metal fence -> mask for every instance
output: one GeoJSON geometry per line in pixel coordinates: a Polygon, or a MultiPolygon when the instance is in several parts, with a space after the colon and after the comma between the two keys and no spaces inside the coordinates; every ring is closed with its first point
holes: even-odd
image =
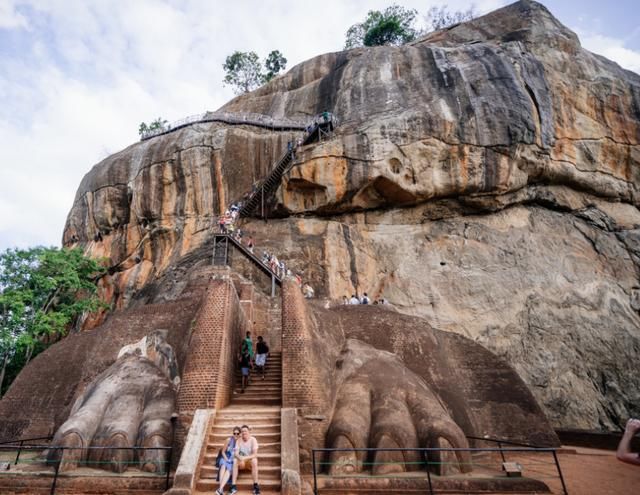
{"type": "MultiPolygon", "coordinates": [[[[53,467],[53,477],[50,494],[54,495],[59,474],[60,463],[65,451],[79,450],[84,451],[116,450],[121,451],[131,451],[133,460],[125,463],[140,465],[140,452],[151,451],[168,451],[167,459],[163,461],[152,461],[160,468],[157,477],[165,477],[165,490],[168,490],[170,482],[170,471],[173,449],[172,447],[134,447],[100,446],[76,447],[24,444],[29,441],[45,439],[49,440],[53,437],[42,437],[33,439],[24,439],[0,443],[0,457],[6,462],[15,454],[15,460],[11,459],[10,462],[15,466],[19,464],[27,464],[32,465],[41,464],[47,467],[53,467]],[[57,450],[57,460],[50,460],[44,457],[45,451],[57,450]],[[35,452],[37,456],[21,456],[25,452],[35,452]]],[[[87,467],[97,467],[111,465],[113,461],[89,460],[78,461],[79,465],[87,467]]],[[[15,472],[9,471],[5,474],[15,475],[15,472]]],[[[1,477],[5,472],[0,472],[1,477]]],[[[30,474],[26,471],[25,475],[30,474]]]]}
{"type": "MultiPolygon", "coordinates": [[[[237,125],[240,124],[253,125],[275,130],[306,130],[309,126],[322,121],[327,118],[321,114],[305,119],[277,118],[267,115],[248,112],[207,112],[201,114],[193,115],[165,125],[162,125],[156,129],[144,131],[141,135],[142,141],[161,135],[169,133],[184,127],[200,123],[218,122],[237,125]]],[[[328,113],[332,122],[337,126],[337,119],[333,114],[328,113]]]]}
{"type": "MultiPolygon", "coordinates": [[[[429,495],[437,494],[434,484],[434,478],[446,480],[446,476],[437,476],[431,473],[431,469],[449,464],[456,466],[460,465],[460,460],[451,461],[441,460],[442,454],[461,452],[468,452],[471,457],[471,468],[486,471],[482,479],[487,479],[486,472],[502,473],[504,462],[512,462],[520,464],[531,479],[538,481],[555,481],[558,489],[556,493],[568,494],[561,468],[558,461],[556,448],[520,447],[500,447],[494,448],[338,448],[312,449],[313,494],[318,495],[319,491],[318,477],[329,469],[334,463],[328,460],[330,452],[365,452],[368,459],[360,463],[365,469],[382,464],[415,464],[411,468],[420,473],[424,472],[427,483],[427,488],[429,495]],[[373,455],[377,452],[409,452],[418,453],[421,459],[413,463],[393,461],[385,462],[373,462],[373,455]]],[[[360,478],[407,478],[406,474],[386,475],[376,475],[365,472],[356,474],[360,478]]],[[[344,475],[325,475],[329,479],[352,478],[353,474],[344,475]]],[[[481,440],[503,444],[508,444],[512,442],[483,438],[481,440]]],[[[412,475],[411,479],[419,479],[412,475]]]]}

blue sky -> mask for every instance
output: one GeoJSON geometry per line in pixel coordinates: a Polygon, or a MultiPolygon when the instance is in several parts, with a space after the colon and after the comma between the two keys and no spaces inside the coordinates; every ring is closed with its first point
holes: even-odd
{"type": "MultiPolygon", "coordinates": [[[[160,116],[171,121],[220,107],[233,96],[232,91],[222,85],[224,57],[236,50],[256,50],[261,57],[273,49],[280,49],[289,60],[288,67],[322,53],[341,49],[348,26],[363,19],[369,9],[382,9],[394,1],[325,0],[321,2],[236,0],[232,2],[215,0],[0,0],[0,201],[0,251],[12,246],[59,245],[65,220],[81,178],[96,162],[136,141],[138,123],[160,116]]],[[[542,2],[566,25],[578,33],[584,47],[612,59],[627,68],[640,73],[640,13],[634,2],[556,1],[542,2]]],[[[441,2],[409,0],[396,2],[423,13],[441,2]]],[[[497,0],[475,1],[477,11],[484,13],[511,2],[497,0]]],[[[470,2],[448,1],[451,10],[467,10],[470,2]]]]}

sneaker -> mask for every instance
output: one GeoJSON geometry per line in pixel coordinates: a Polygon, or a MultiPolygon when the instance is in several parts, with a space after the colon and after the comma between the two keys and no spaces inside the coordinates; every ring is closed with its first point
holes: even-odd
{"type": "Polygon", "coordinates": [[[216,495],[224,495],[224,493],[219,487],[215,492],[216,495]]]}
{"type": "Polygon", "coordinates": [[[237,487],[235,486],[237,485],[232,485],[230,489],[230,494],[233,495],[237,493],[238,491],[237,487]]]}

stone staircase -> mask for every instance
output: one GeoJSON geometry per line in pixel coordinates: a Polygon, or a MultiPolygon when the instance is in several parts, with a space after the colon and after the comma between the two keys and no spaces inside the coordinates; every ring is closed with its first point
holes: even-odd
{"type": "MultiPolygon", "coordinates": [[[[281,353],[271,353],[267,363],[265,379],[252,372],[251,381],[244,394],[240,392],[240,371],[236,372],[236,387],[233,398],[229,406],[216,412],[214,424],[210,428],[207,446],[196,487],[197,492],[212,494],[219,486],[216,480],[217,472],[215,461],[218,452],[232,433],[234,427],[246,424],[250,427],[251,433],[258,441],[259,482],[262,493],[268,494],[280,492],[281,480],[281,402],[282,378],[281,353]]],[[[238,492],[244,494],[252,493],[252,479],[250,471],[241,471],[237,481],[238,492]]],[[[230,484],[228,484],[224,492],[229,493],[230,484]]]]}

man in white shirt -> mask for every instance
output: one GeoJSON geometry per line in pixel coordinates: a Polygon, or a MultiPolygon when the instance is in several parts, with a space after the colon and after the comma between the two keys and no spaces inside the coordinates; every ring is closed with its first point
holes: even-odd
{"type": "Polygon", "coordinates": [[[349,299],[349,304],[351,305],[355,305],[360,304],[360,301],[355,294],[352,294],[350,301],[349,299]]]}
{"type": "Polygon", "coordinates": [[[237,493],[236,481],[239,470],[244,470],[251,469],[253,481],[253,495],[260,495],[260,489],[258,483],[258,443],[255,437],[251,436],[248,425],[241,426],[241,435],[239,440],[237,441],[234,456],[236,460],[233,465],[233,471],[232,484],[230,492],[232,495],[237,493]]]}

